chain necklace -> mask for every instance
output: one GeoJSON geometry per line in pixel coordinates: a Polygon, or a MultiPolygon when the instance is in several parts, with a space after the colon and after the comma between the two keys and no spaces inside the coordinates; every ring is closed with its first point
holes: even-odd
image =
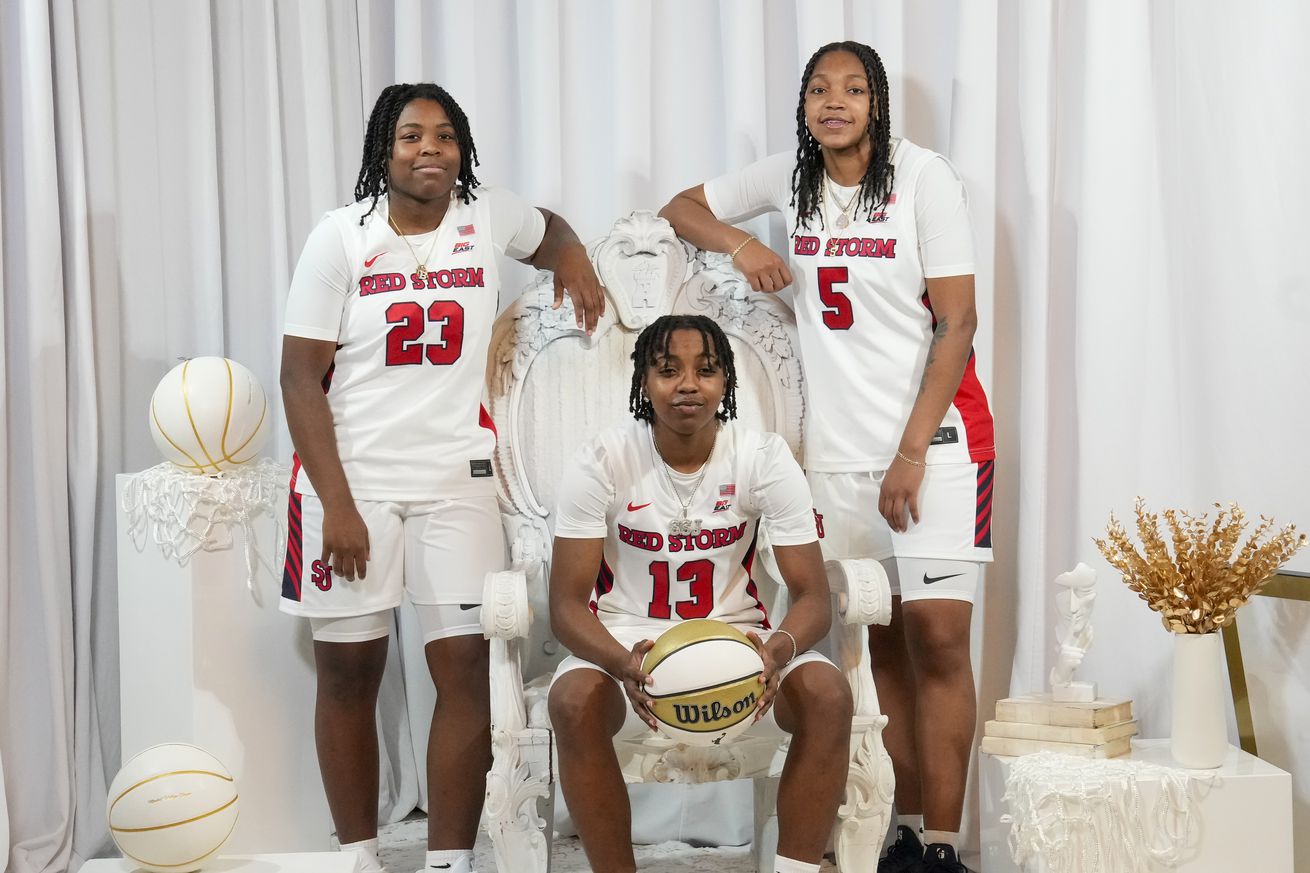
{"type": "Polygon", "coordinates": [[[833,191],[831,177],[825,173],[825,189],[833,204],[841,211],[834,224],[839,229],[846,229],[851,223],[850,212],[860,194],[859,186],[844,206],[840,202],[833,191]]]}
{"type": "Polygon", "coordinates": [[[681,506],[681,511],[679,517],[671,521],[668,531],[669,536],[690,536],[700,533],[703,528],[702,518],[688,518],[688,509],[695,497],[713,459],[719,428],[716,424],[713,440],[708,458],[702,466],[689,494],[685,500],[674,482],[669,466],[661,454],[655,441],[653,426],[649,430],[653,454],[658,459],[666,481],[681,506]]]}
{"type": "Polygon", "coordinates": [[[432,231],[433,236],[425,257],[420,259],[413,247],[396,223],[388,211],[388,220],[392,227],[411,253],[417,263],[416,276],[420,282],[426,282],[428,272],[426,261],[431,258],[438,235],[437,228],[432,231]]]}

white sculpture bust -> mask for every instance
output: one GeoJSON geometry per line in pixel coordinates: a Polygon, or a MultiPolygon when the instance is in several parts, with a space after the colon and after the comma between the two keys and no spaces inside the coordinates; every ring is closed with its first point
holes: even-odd
{"type": "Polygon", "coordinates": [[[1056,596],[1056,606],[1059,617],[1056,628],[1057,658],[1049,676],[1053,700],[1069,702],[1088,702],[1097,698],[1095,683],[1073,681],[1074,672],[1081,662],[1094,637],[1090,619],[1095,597],[1095,571],[1081,561],[1073,570],[1056,577],[1055,582],[1060,588],[1056,596]]]}

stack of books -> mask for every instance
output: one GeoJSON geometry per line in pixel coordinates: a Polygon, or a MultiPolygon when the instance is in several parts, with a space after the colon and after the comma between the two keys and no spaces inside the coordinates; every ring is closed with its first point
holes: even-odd
{"type": "Polygon", "coordinates": [[[1087,702],[1056,702],[1049,694],[1005,698],[996,703],[996,718],[986,722],[980,751],[994,755],[1017,756],[1043,751],[1050,751],[1092,758],[1114,758],[1131,752],[1131,737],[1138,733],[1138,723],[1132,716],[1132,701],[1125,699],[1098,699],[1087,702]]]}

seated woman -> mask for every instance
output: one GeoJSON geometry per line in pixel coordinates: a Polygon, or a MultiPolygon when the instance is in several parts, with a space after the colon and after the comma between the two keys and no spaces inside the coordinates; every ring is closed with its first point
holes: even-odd
{"type": "Polygon", "coordinates": [[[704,316],[664,316],[645,329],[636,343],[630,408],[637,420],[606,431],[584,448],[561,482],[550,586],[551,621],[557,638],[573,653],[556,670],[549,698],[563,791],[592,868],[605,873],[634,872],[629,801],[612,739],[656,729],[641,663],[656,637],[682,619],[713,618],[747,631],[765,664],[752,732],[783,730],[793,736],[778,791],[778,873],[817,872],[846,782],[852,701],[848,684],[833,664],[809,648],[826,634],[832,617],[811,500],[803,474],[781,437],[734,425],[736,381],[732,350],[720,327],[704,316]],[[749,573],[761,520],[765,523],[791,601],[787,616],[774,631],[749,573]],[[745,535],[712,539],[726,544],[701,551],[695,537],[703,529],[740,528],[745,535]]]}

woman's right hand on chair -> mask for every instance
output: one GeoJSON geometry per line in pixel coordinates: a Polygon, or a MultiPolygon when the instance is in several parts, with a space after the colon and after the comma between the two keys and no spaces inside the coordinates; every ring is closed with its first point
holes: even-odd
{"type": "Polygon", "coordinates": [[[632,647],[627,661],[614,677],[621,682],[634,711],[645,724],[653,730],[657,730],[657,722],[650,707],[655,700],[645,692],[646,685],[653,684],[653,678],[642,670],[642,662],[646,653],[655,645],[652,640],[641,640],[632,647]]]}
{"type": "Polygon", "coordinates": [[[774,293],[791,284],[792,278],[787,263],[768,246],[756,238],[745,244],[733,261],[734,268],[743,275],[754,290],[769,293],[774,293]]]}
{"type": "Polygon", "coordinates": [[[353,502],[331,510],[325,504],[322,530],[323,544],[320,560],[331,565],[333,573],[351,582],[357,577],[364,579],[366,575],[366,565],[370,557],[370,547],[367,527],[353,502]]]}

